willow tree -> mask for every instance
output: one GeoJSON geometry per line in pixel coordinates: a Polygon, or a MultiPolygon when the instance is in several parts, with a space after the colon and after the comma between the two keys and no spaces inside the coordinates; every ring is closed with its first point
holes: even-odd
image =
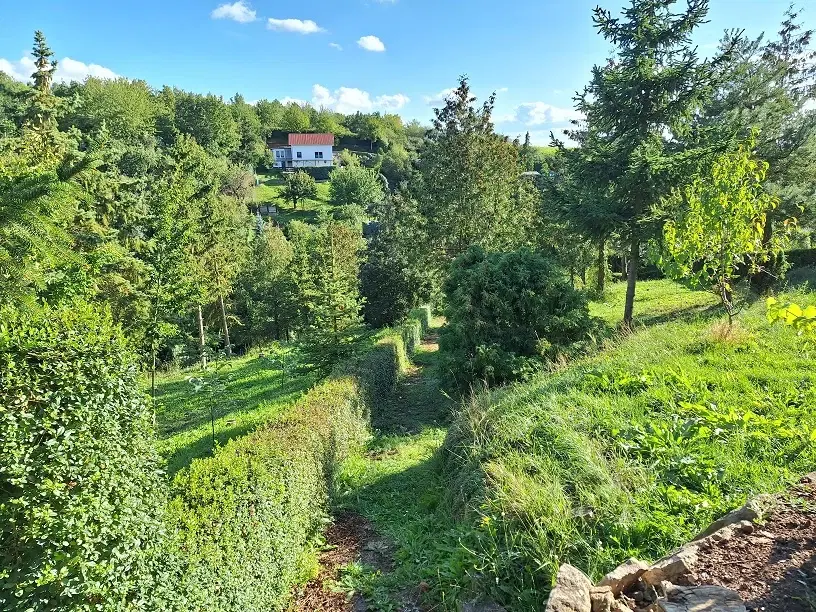
{"type": "Polygon", "coordinates": [[[633,0],[620,17],[613,17],[610,11],[597,7],[592,20],[603,37],[616,47],[616,53],[605,65],[593,67],[591,82],[577,97],[576,108],[586,119],[567,135],[581,144],[580,151],[570,159],[570,169],[596,197],[574,202],[575,214],[590,217],[619,233],[628,245],[627,289],[623,323],[631,326],[637,277],[642,245],[657,234],[659,226],[652,222],[652,209],[690,169],[690,160],[696,161],[704,152],[689,138],[696,113],[710,96],[720,78],[718,68],[721,57],[713,61],[700,60],[691,41],[692,32],[706,19],[708,0],[688,0],[684,10],[676,11],[677,0],[633,0]]]}

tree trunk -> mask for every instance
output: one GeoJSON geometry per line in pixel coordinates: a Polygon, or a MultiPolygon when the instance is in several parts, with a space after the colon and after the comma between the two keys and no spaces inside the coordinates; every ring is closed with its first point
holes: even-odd
{"type": "Polygon", "coordinates": [[[628,328],[632,328],[633,316],[633,309],[638,270],[639,258],[639,241],[637,236],[633,235],[631,239],[631,245],[629,257],[627,276],[627,287],[623,325],[628,328]]]}
{"type": "Polygon", "coordinates": [[[206,369],[207,363],[205,330],[204,326],[203,317],[202,306],[198,304],[197,313],[199,332],[199,339],[200,357],[202,369],[206,369]]]}
{"type": "Polygon", "coordinates": [[[598,246],[598,258],[597,263],[598,269],[596,289],[599,294],[604,292],[605,288],[606,272],[606,263],[605,238],[600,238],[598,246]]]}
{"type": "Polygon", "coordinates": [[[225,350],[228,358],[232,358],[232,350],[229,336],[229,332],[227,319],[224,300],[223,295],[219,295],[219,302],[221,313],[221,317],[222,329],[224,336],[224,340],[225,350]]]}

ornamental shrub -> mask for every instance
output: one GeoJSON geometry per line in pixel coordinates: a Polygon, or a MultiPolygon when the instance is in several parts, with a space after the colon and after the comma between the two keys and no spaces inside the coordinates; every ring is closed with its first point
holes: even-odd
{"type": "Polygon", "coordinates": [[[196,460],[175,478],[168,516],[175,537],[169,547],[172,556],[183,557],[184,567],[179,588],[188,598],[189,609],[221,611],[228,610],[284,610],[293,584],[303,581],[303,569],[311,552],[310,544],[323,526],[332,474],[334,466],[362,444],[366,430],[363,403],[358,384],[353,378],[345,377],[327,381],[313,388],[286,418],[272,423],[247,436],[232,440],[212,457],[196,460]]]}
{"type": "Polygon", "coordinates": [[[447,325],[441,330],[440,345],[443,371],[453,385],[465,390],[480,380],[491,386],[519,379],[541,367],[545,361],[555,358],[573,343],[586,337],[591,326],[586,297],[572,288],[564,272],[544,256],[526,249],[505,253],[486,254],[480,247],[473,247],[456,259],[445,283],[447,325]]]}
{"type": "Polygon", "coordinates": [[[161,597],[165,569],[157,561],[162,536],[161,517],[166,500],[163,480],[152,441],[152,415],[137,387],[134,360],[119,329],[104,315],[81,303],[67,308],[46,308],[34,314],[0,309],[0,610],[112,610],[150,608],[155,597],[161,597]]]}

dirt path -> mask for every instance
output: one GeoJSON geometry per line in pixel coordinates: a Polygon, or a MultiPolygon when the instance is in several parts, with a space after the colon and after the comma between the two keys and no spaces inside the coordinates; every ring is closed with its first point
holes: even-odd
{"type": "Polygon", "coordinates": [[[714,584],[736,590],[743,599],[749,611],[778,612],[813,612],[816,608],[816,473],[804,478],[800,485],[792,490],[790,496],[777,507],[753,533],[722,542],[701,554],[701,562],[696,571],[699,584],[714,584]]]}
{"type": "Polygon", "coordinates": [[[422,595],[430,586],[417,577],[417,570],[399,554],[416,539],[435,536],[433,512],[428,509],[429,492],[439,488],[433,457],[443,440],[450,409],[448,399],[440,391],[436,363],[438,347],[438,328],[443,321],[437,320],[413,356],[413,367],[399,381],[393,402],[374,411],[372,424],[375,434],[364,457],[351,460],[341,468],[340,482],[342,490],[334,520],[325,533],[326,551],[321,554],[319,575],[297,592],[292,608],[296,612],[363,612],[367,610],[397,610],[401,612],[420,612],[422,595]]]}

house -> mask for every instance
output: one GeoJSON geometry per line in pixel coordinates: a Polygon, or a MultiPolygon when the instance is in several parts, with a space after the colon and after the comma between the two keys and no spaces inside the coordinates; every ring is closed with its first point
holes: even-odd
{"type": "Polygon", "coordinates": [[[274,167],[279,168],[330,167],[334,165],[334,155],[333,151],[334,141],[334,135],[329,133],[308,134],[296,133],[289,133],[288,138],[288,145],[272,145],[275,162],[274,167]]]}

